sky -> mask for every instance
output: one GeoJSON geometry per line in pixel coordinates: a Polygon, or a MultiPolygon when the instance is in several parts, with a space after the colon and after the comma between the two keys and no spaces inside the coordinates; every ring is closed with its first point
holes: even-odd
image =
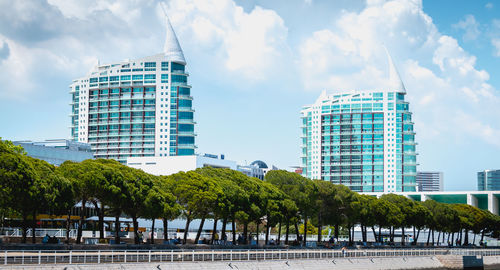
{"type": "MultiPolygon", "coordinates": [[[[370,0],[362,1],[340,0],[168,0],[164,3],[188,62],[189,82],[193,87],[198,153],[221,154],[243,165],[258,159],[285,169],[299,165],[300,143],[300,111],[302,106],[313,103],[323,90],[332,93],[349,90],[378,89],[388,79],[388,70],[383,45],[390,51],[407,90],[407,96],[415,123],[419,170],[444,171],[445,190],[475,190],[477,186],[477,171],[500,168],[500,1],[430,0],[370,0]]],[[[162,51],[165,33],[165,20],[158,0],[0,0],[0,137],[12,140],[70,138],[70,105],[69,86],[73,80],[83,76],[98,62],[107,63],[153,55],[162,51]]]]}

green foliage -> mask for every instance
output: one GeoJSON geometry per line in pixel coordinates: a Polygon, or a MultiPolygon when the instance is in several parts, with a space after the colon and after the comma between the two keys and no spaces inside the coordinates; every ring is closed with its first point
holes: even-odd
{"type": "MultiPolygon", "coordinates": [[[[7,141],[0,141],[0,210],[3,215],[22,217],[25,230],[29,218],[42,211],[59,215],[66,214],[79,201],[84,209],[86,201],[93,203],[104,217],[104,211],[118,218],[123,212],[134,220],[134,227],[137,231],[137,218],[173,220],[181,215],[189,220],[211,218],[242,223],[244,228],[256,228],[264,223],[268,228],[279,225],[294,233],[317,234],[320,227],[325,235],[329,227],[338,234],[341,229],[345,231],[357,224],[363,228],[370,227],[374,228],[413,227],[420,230],[425,227],[436,231],[447,232],[471,231],[477,234],[500,236],[500,217],[489,212],[467,205],[459,204],[451,205],[429,200],[422,202],[413,201],[403,196],[387,194],[378,199],[373,196],[356,194],[344,186],[318,180],[313,181],[294,173],[281,170],[270,171],[263,181],[233,170],[207,167],[188,172],[182,172],[167,176],[154,176],[111,160],[87,160],[79,163],[67,161],[57,168],[45,162],[26,156],[21,148],[7,141]],[[297,224],[299,233],[295,228],[297,224]]],[[[80,222],[84,222],[85,218],[82,214],[80,222]]]]}

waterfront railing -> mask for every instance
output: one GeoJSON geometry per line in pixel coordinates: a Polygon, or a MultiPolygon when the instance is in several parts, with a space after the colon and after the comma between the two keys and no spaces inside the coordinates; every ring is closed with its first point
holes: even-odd
{"type": "Polygon", "coordinates": [[[66,264],[90,264],[113,263],[152,263],[187,262],[232,261],[251,261],[274,260],[294,260],[352,258],[400,257],[434,256],[439,255],[484,256],[500,256],[500,249],[404,249],[364,250],[316,250],[312,249],[270,250],[260,250],[71,250],[67,251],[41,250],[36,251],[24,250],[9,250],[0,252],[0,265],[66,264]]]}

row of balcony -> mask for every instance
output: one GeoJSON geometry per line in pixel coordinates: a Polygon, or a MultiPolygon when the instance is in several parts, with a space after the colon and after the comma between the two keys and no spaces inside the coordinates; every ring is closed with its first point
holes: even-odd
{"type": "Polygon", "coordinates": [[[155,123],[155,119],[153,118],[151,119],[135,119],[129,120],[131,119],[125,120],[90,120],[88,121],[89,125],[93,125],[110,124],[121,124],[140,123],[155,123]]]}
{"type": "Polygon", "coordinates": [[[95,108],[91,108],[89,109],[89,113],[101,113],[118,112],[137,111],[155,111],[155,106],[153,105],[146,105],[144,106],[140,105],[142,106],[132,107],[128,107],[130,106],[118,108],[119,107],[113,107],[95,108]]]}
{"type": "Polygon", "coordinates": [[[89,138],[94,138],[106,136],[125,136],[144,135],[154,135],[155,133],[154,131],[150,131],[132,132],[125,132],[111,131],[109,132],[103,132],[99,133],[89,132],[89,138]]]}

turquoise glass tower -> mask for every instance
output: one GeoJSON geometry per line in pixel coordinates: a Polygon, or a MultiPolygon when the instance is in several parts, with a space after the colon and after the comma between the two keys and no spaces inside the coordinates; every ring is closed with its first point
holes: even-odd
{"type": "Polygon", "coordinates": [[[361,192],[395,192],[416,191],[416,149],[414,125],[408,103],[405,99],[406,90],[388,53],[389,70],[390,78],[386,89],[375,90],[342,92],[330,95],[323,92],[314,104],[305,106],[301,112],[302,126],[301,162],[303,169],[303,175],[312,179],[321,179],[348,186],[351,190],[361,192]]]}
{"type": "Polygon", "coordinates": [[[71,135],[73,140],[90,144],[95,158],[115,159],[123,163],[130,157],[194,155],[196,148],[195,144],[193,100],[186,70],[186,63],[183,52],[170,22],[167,17],[166,22],[166,39],[163,52],[152,56],[109,64],[97,65],[84,77],[73,81],[70,87],[72,96],[71,135]]]}

